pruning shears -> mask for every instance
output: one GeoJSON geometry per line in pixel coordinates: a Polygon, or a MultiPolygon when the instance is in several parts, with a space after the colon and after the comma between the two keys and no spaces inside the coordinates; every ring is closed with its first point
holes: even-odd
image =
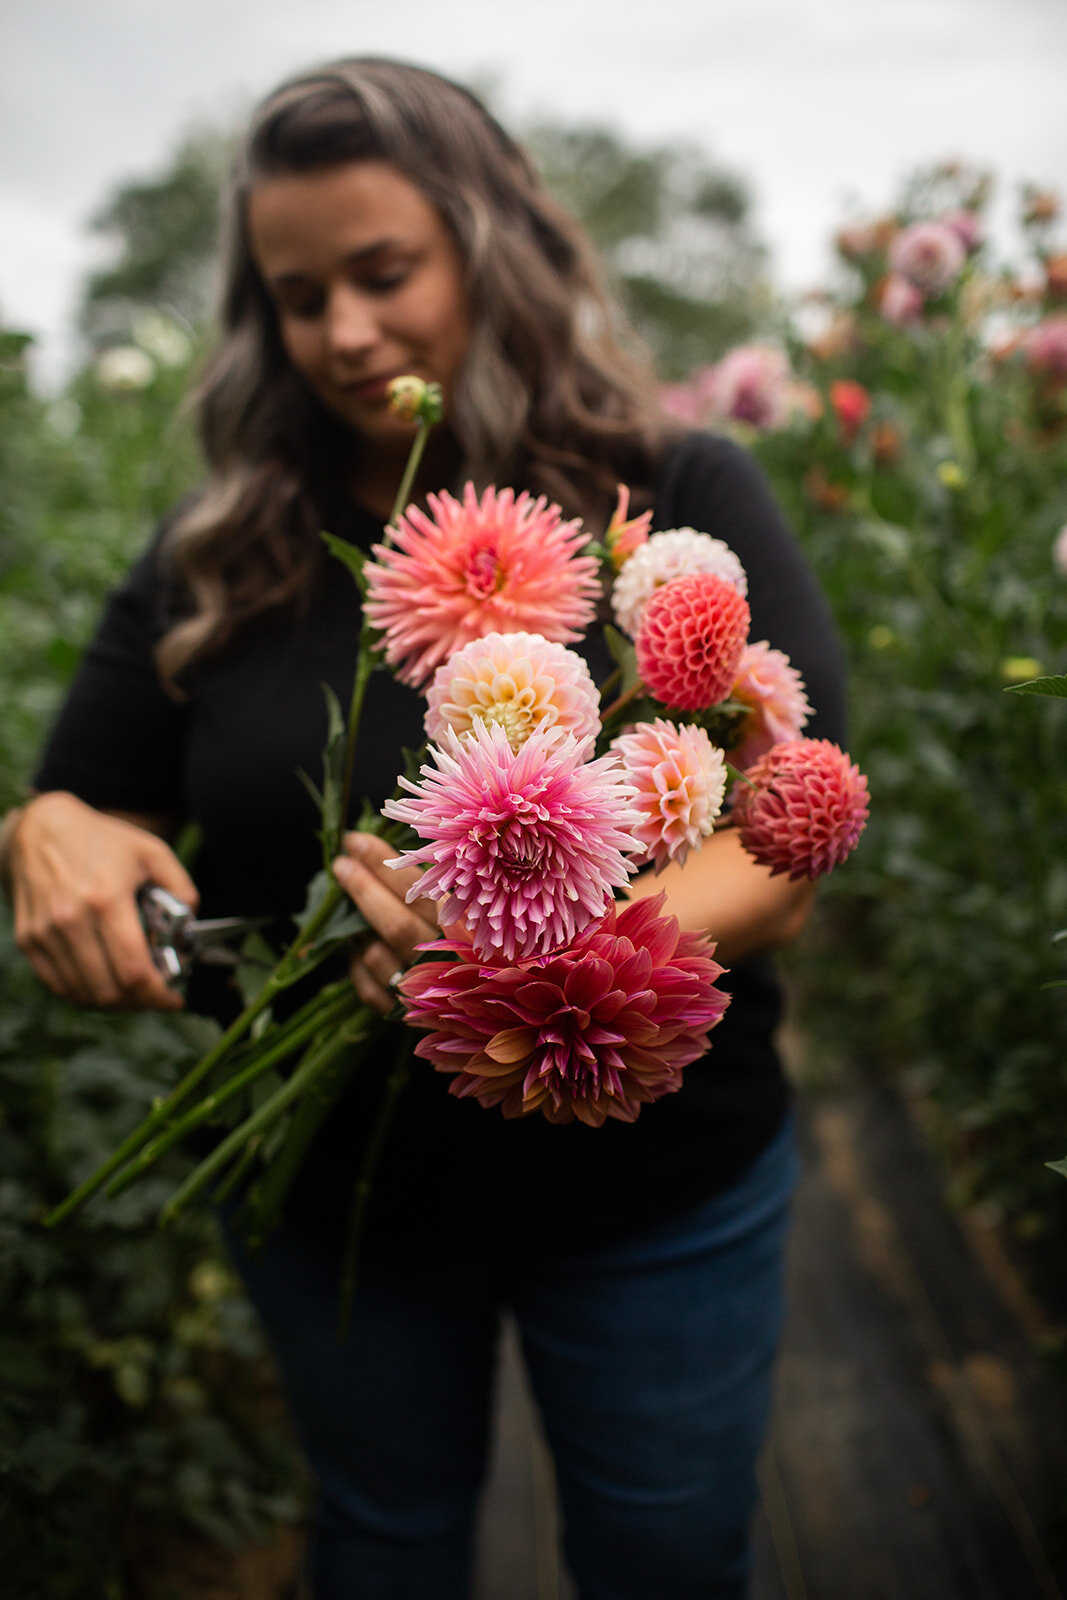
{"type": "Polygon", "coordinates": [[[268,966],[267,962],[251,961],[235,947],[248,932],[267,925],[275,919],[268,917],[236,917],[197,919],[189,905],[158,884],[146,883],[139,888],[136,897],[141,920],[154,963],[172,988],[186,981],[194,964],[235,967],[238,963],[268,966]]]}

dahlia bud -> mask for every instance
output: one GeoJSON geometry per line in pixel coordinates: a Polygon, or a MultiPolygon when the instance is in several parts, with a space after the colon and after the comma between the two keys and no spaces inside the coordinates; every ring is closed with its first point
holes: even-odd
{"type": "Polygon", "coordinates": [[[429,383],[414,375],[402,375],[389,381],[386,391],[389,407],[398,418],[408,423],[421,422],[431,426],[440,421],[443,413],[442,392],[439,384],[429,383]]]}

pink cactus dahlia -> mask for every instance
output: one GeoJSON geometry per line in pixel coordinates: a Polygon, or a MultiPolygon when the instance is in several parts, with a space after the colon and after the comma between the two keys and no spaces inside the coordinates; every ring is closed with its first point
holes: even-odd
{"type": "Polygon", "coordinates": [[[740,560],[724,541],[688,527],[657,531],[626,563],[612,587],[612,604],[617,626],[633,639],[639,630],[646,605],[654,592],[675,578],[691,572],[711,572],[732,584],[742,596],[747,595],[747,579],[740,560]]]}
{"type": "Polygon", "coordinates": [[[722,701],[734,681],[747,637],[750,617],[748,603],[731,583],[714,574],[694,573],[674,579],[656,591],[648,601],[635,643],[638,673],[652,695],[666,705],[683,710],[699,710],[722,701]]]}
{"type": "Polygon", "coordinates": [[[771,869],[772,875],[787,871],[791,879],[814,878],[831,870],[852,852],[865,825],[869,810],[867,780],[844,752],[830,741],[800,739],[777,744],[745,774],[754,786],[738,783],[733,812],[743,846],[757,861],[771,869]]]}
{"type": "Polygon", "coordinates": [[[470,732],[460,736],[446,729],[444,749],[430,747],[436,767],[422,766],[423,783],[399,780],[414,798],[387,801],[383,814],[411,825],[427,843],[389,864],[421,863],[428,868],[408,894],[440,901],[442,923],[465,922],[479,958],[514,960],[547,953],[571,942],[590,922],[603,915],[613,888],[625,886],[629,875],[628,858],[642,853],[632,831],[640,820],[615,755],[588,760],[594,741],[538,727],[515,753],[502,726],[476,719],[470,732]]]}
{"type": "Polygon", "coordinates": [[[746,645],[741,658],[737,677],[730,691],[730,698],[744,703],[752,709],[742,729],[742,741],[730,755],[731,763],[742,770],[750,766],[778,742],[798,739],[811,711],[801,676],[783,652],[771,648],[766,641],[746,645]]]}
{"type": "Polygon", "coordinates": [[[593,618],[599,587],[595,558],[578,554],[586,539],[577,520],[563,523],[559,507],[508,489],[487,488],[480,500],[468,482],[462,503],[445,492],[428,496],[432,518],[413,505],[398,520],[393,545],[377,545],[365,570],[368,588],[364,611],[374,626],[384,632],[386,660],[403,682],[420,688],[443,659],[471,641],[492,632],[527,630],[564,643],[578,640],[593,618]]]}
{"type": "Polygon", "coordinates": [[[635,901],[620,909],[613,904],[565,950],[519,967],[482,965],[466,941],[440,941],[428,948],[459,958],[423,962],[409,969],[400,985],[409,1024],[428,1032],[415,1052],[452,1077],[450,1092],[459,1097],[471,1096],[513,1118],[539,1111],[553,1124],[577,1120],[600,1127],[608,1117],[633,1122],[642,1105],[680,1088],[682,1069],[705,1053],[710,1029],[722,1018],[730,996],[713,986],[723,970],[712,958],[714,947],[704,936],[680,932],[675,918],[660,915],[663,895],[635,901]]]}
{"type": "Polygon", "coordinates": [[[425,727],[428,740],[439,744],[450,726],[457,734],[470,731],[476,720],[502,725],[514,752],[538,726],[553,727],[581,738],[600,732],[599,697],[585,661],[577,653],[536,633],[492,633],[459,649],[437,668],[429,691],[425,727]]]}
{"type": "Polygon", "coordinates": [[[726,783],[725,760],[722,750],[715,747],[704,729],[688,724],[677,725],[658,718],[614,739],[612,746],[622,760],[624,773],[636,790],[636,804],[643,817],[634,834],[647,848],[648,857],[658,873],[673,859],[683,864],[690,849],[697,848],[711,833],[722,806],[726,783]]]}
{"type": "Polygon", "coordinates": [[[923,221],[908,226],[895,237],[890,247],[889,259],[893,271],[903,277],[925,296],[934,298],[946,292],[958,278],[965,264],[967,252],[958,232],[945,222],[923,221]]]}

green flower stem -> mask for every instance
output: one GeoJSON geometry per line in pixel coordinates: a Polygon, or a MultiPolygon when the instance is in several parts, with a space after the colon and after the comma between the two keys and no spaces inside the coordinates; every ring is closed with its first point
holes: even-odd
{"type": "Polygon", "coordinates": [[[79,1207],[133,1157],[171,1117],[175,1110],[188,1096],[227,1056],[255,1020],[273,1001],[277,995],[318,963],[301,961],[301,953],[340,903],[343,891],[333,883],[321,905],[300,931],[258,994],[210,1050],[130,1134],[112,1155],[45,1218],[45,1226],[56,1226],[79,1207]]]}
{"type": "Polygon", "coordinates": [[[144,1147],[127,1169],[112,1180],[106,1191],[108,1197],[115,1197],[188,1133],[209,1119],[214,1112],[311,1039],[332,1021],[339,1020],[350,1007],[353,992],[346,982],[343,993],[335,993],[328,1001],[323,997],[298,1028],[280,1030],[280,1037],[264,1041],[264,1048],[243,1068],[218,1089],[204,1098],[144,1147]]]}
{"type": "Polygon", "coordinates": [[[413,1030],[409,1030],[405,1043],[387,1077],[382,1101],[355,1187],[351,1214],[342,1267],[337,1332],[339,1342],[343,1342],[348,1332],[356,1284],[356,1271],[359,1247],[365,1226],[366,1214],[373,1188],[373,1183],[381,1153],[400,1095],[407,1083],[410,1073],[410,1063],[416,1040],[413,1030]]]}
{"type": "Polygon", "coordinates": [[[364,1008],[360,1010],[327,1039],[309,1048],[294,1075],[238,1127],[234,1129],[185,1181],[167,1203],[160,1216],[161,1226],[170,1223],[186,1205],[206,1188],[212,1180],[247,1143],[280,1117],[285,1111],[339,1055],[360,1038],[365,1027],[364,1008]]]}
{"type": "MultiPolygon", "coordinates": [[[[243,1208],[238,1220],[251,1249],[260,1246],[273,1226],[309,1146],[347,1079],[362,1058],[366,1045],[361,1045],[336,1062],[331,1070],[323,1072],[310,1088],[296,1111],[282,1146],[258,1181],[243,1208]]],[[[374,1014],[368,1009],[368,1020],[373,1020],[374,1014]]],[[[368,1043],[377,1033],[376,1029],[368,1037],[368,1043]]]]}
{"type": "Polygon", "coordinates": [[[349,708],[346,736],[344,773],[339,818],[342,831],[348,826],[349,807],[354,774],[355,754],[362,708],[367,686],[375,665],[375,658],[370,647],[368,632],[365,625],[361,630],[355,678],[349,708]]]}
{"type": "Polygon", "coordinates": [[[432,425],[421,418],[417,422],[415,435],[406,465],[391,510],[385,535],[385,542],[389,544],[390,532],[409,501],[412,488],[432,425]]]}
{"type": "Polygon", "coordinates": [[[648,691],[639,679],[630,688],[612,702],[606,709],[601,712],[601,725],[606,728],[608,722],[636,698],[647,695],[648,691]]]}
{"type": "Polygon", "coordinates": [[[251,1136],[240,1157],[234,1164],[231,1170],[217,1187],[213,1196],[213,1202],[220,1207],[240,1185],[254,1165],[264,1140],[263,1133],[251,1136]]]}

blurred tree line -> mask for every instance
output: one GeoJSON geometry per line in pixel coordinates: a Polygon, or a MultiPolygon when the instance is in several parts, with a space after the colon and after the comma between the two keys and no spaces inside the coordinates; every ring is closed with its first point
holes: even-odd
{"type": "MultiPolygon", "coordinates": [[[[541,122],[524,135],[550,189],[580,217],[606,263],[617,294],[665,377],[681,377],[698,363],[715,359],[768,318],[772,301],[766,278],[766,253],[754,232],[745,185],[694,147],[682,145],[634,146],[610,128],[541,122]]],[[[184,138],[163,173],[119,184],[91,220],[91,228],[113,245],[114,260],[87,281],[81,317],[82,329],[96,349],[127,338],[138,310],[162,309],[194,329],[206,325],[211,311],[219,194],[233,140],[219,129],[202,129],[184,138]]]]}

